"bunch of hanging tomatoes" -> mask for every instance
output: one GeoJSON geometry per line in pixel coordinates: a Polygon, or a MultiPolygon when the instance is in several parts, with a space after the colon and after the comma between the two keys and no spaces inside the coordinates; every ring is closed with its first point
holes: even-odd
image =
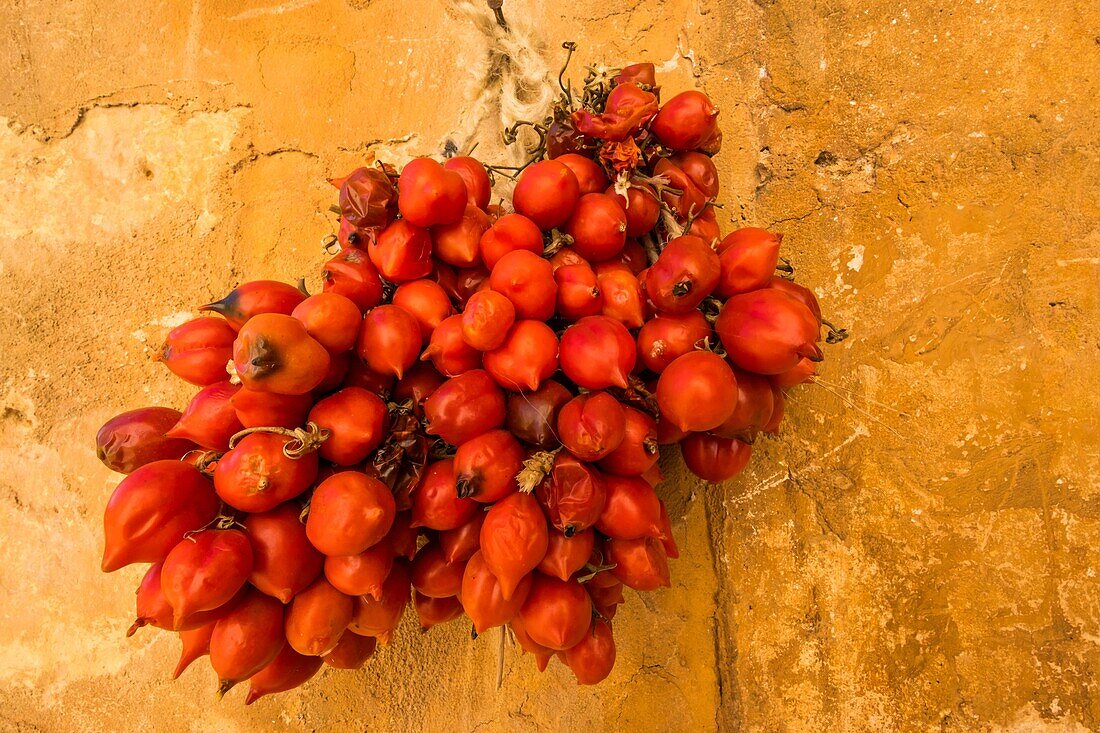
{"type": "Polygon", "coordinates": [[[247,281],[169,334],[156,359],[199,390],[183,411],[152,406],[120,414],[102,427],[97,452],[107,467],[126,475],[106,505],[103,571],[150,563],[138,590],[135,630],[146,625],[178,632],[184,647],[175,675],[207,653],[223,692],[248,680],[248,700],[299,686],[325,666],[356,669],[390,638],[410,602],[424,629],[468,615],[477,634],[505,625],[542,668],[556,655],[584,685],[604,680],[616,661],[612,622],[625,587],[646,592],[670,585],[668,559],[678,556],[667,511],[657,492],[659,445],[678,444],[688,468],[709,482],[729,480],[746,466],[756,434],[777,430],[787,389],[814,376],[822,317],[813,293],[784,276],[779,234],[749,227],[721,236],[714,208],[719,179],[711,157],[719,148],[718,110],[701,91],[685,91],[660,104],[652,63],[586,80],[581,101],[567,91],[552,118],[539,126],[536,158],[516,172],[511,204],[492,203],[492,178],[502,174],[470,157],[417,158],[398,171],[387,165],[360,168],[333,183],[339,188],[339,253],[322,266],[323,291],[316,294],[276,281],[247,281]]]}

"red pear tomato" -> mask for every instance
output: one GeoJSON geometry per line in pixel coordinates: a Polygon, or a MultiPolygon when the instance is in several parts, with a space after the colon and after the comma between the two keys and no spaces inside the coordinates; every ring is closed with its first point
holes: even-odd
{"type": "Polygon", "coordinates": [[[323,292],[344,295],[355,304],[362,313],[368,311],[381,303],[383,299],[382,283],[377,270],[371,260],[367,251],[353,247],[347,247],[324,265],[322,270],[323,292]]]}
{"type": "Polygon", "coordinates": [[[250,319],[259,314],[274,314],[289,315],[297,305],[305,299],[306,295],[293,286],[279,281],[261,280],[243,283],[222,299],[200,307],[199,311],[208,311],[220,313],[235,330],[239,330],[250,319]]]}
{"type": "Polygon", "coordinates": [[[694,351],[676,358],[662,373],[657,385],[656,393],[662,416],[684,431],[704,431],[716,428],[729,418],[737,404],[737,383],[735,375],[727,362],[712,352],[706,351],[694,351]]]}
{"type": "Polygon", "coordinates": [[[399,307],[411,314],[419,325],[422,342],[426,343],[440,323],[454,312],[449,296],[438,283],[427,279],[421,279],[407,282],[397,287],[392,298],[392,305],[399,307]]]}
{"type": "Polygon", "coordinates": [[[399,195],[398,206],[404,219],[415,226],[424,227],[453,224],[461,218],[469,197],[464,177],[453,170],[449,170],[431,158],[416,158],[404,166],[398,184],[399,195]]]}
{"type": "Polygon", "coordinates": [[[471,499],[459,496],[457,492],[457,479],[455,474],[454,459],[448,458],[431,464],[426,468],[419,484],[413,492],[412,499],[412,525],[439,531],[455,529],[468,523],[480,509],[479,504],[471,499]]]}
{"type": "Polygon", "coordinates": [[[544,247],[542,234],[538,226],[530,219],[520,214],[510,213],[497,219],[482,236],[479,245],[481,258],[485,266],[491,270],[504,255],[514,250],[525,250],[538,255],[542,254],[544,247]]]}
{"type": "Polygon", "coordinates": [[[550,319],[554,314],[557,287],[550,262],[540,256],[525,250],[516,250],[503,255],[492,270],[489,281],[491,289],[506,296],[513,304],[518,318],[545,321],[550,319]]]}
{"type": "Polygon", "coordinates": [[[388,413],[385,402],[372,392],[358,387],[347,387],[318,401],[309,414],[309,420],[321,428],[329,430],[329,436],[321,445],[319,451],[320,457],[340,466],[350,466],[361,462],[380,445],[385,435],[385,430],[388,420],[388,413]]]}
{"type": "Polygon", "coordinates": [[[501,594],[506,601],[511,598],[521,580],[536,567],[545,555],[548,544],[548,535],[546,519],[535,498],[524,492],[514,492],[491,506],[487,514],[480,533],[480,552],[486,564],[499,581],[501,594]]]}
{"type": "Polygon", "coordinates": [[[462,179],[466,189],[469,203],[483,210],[487,209],[491,196],[491,185],[486,167],[479,161],[469,156],[455,156],[445,161],[443,165],[444,169],[457,173],[462,179]]]}
{"type": "Polygon", "coordinates": [[[312,495],[305,531],[312,545],[327,556],[355,555],[374,545],[383,539],[392,527],[396,512],[395,502],[389,488],[379,480],[355,471],[345,471],[330,476],[319,484],[312,495]]]}
{"type": "Polygon", "coordinates": [[[505,403],[504,394],[490,375],[485,370],[475,369],[456,376],[443,383],[424,403],[425,415],[428,421],[427,433],[438,436],[448,443],[456,446],[502,425],[505,417],[505,403]]]}
{"type": "Polygon", "coordinates": [[[295,503],[285,503],[269,511],[250,514],[243,520],[253,551],[253,563],[249,581],[256,589],[285,603],[312,583],[321,573],[324,558],[308,541],[304,525],[300,519],[301,507],[295,503]]]}
{"type": "Polygon", "coordinates": [[[686,465],[694,474],[711,483],[718,483],[731,479],[743,471],[751,457],[752,448],[750,444],[735,438],[724,438],[706,433],[693,433],[681,442],[680,447],[686,465]]]}
{"type": "Polygon", "coordinates": [[[502,388],[517,392],[537,390],[542,381],[550,377],[558,369],[558,340],[552,329],[543,322],[535,320],[518,320],[513,326],[501,346],[484,354],[484,368],[502,388]]]}
{"type": "Polygon", "coordinates": [[[238,329],[220,318],[196,318],[171,330],[154,359],[165,364],[173,374],[195,385],[205,386],[226,378],[226,365],[232,356],[232,348],[238,329]]]}
{"type": "Polygon", "coordinates": [[[103,572],[111,572],[135,562],[161,562],[188,531],[199,529],[213,519],[218,511],[218,500],[208,479],[191,465],[175,460],[160,460],[140,467],[124,479],[113,492],[104,513],[105,546],[102,563],[103,572]]]}
{"type": "Polygon", "coordinates": [[[525,452],[515,437],[508,430],[493,430],[474,438],[458,447],[454,458],[458,496],[471,498],[480,503],[491,503],[501,500],[518,489],[516,476],[522,468],[525,452]]]}
{"type": "Polygon", "coordinates": [[[513,193],[513,203],[517,212],[529,218],[541,229],[545,231],[562,225],[569,219],[580,197],[580,186],[576,176],[569,167],[559,161],[545,160],[529,166],[521,173],[513,193]]]}

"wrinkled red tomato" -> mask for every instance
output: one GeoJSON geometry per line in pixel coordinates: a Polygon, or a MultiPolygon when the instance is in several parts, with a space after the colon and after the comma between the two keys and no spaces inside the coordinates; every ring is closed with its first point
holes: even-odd
{"type": "Polygon", "coordinates": [[[96,454],[103,464],[113,471],[128,474],[146,464],[159,460],[178,460],[186,453],[196,447],[190,440],[166,437],[166,432],[176,424],[182,416],[179,411],[165,407],[145,407],[121,413],[104,424],[96,434],[96,454]]]}

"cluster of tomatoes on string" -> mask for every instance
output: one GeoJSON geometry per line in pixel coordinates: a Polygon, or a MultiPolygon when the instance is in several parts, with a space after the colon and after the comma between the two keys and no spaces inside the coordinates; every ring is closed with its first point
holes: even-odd
{"type": "Polygon", "coordinates": [[[478,634],[505,624],[542,670],[553,655],[561,659],[583,684],[607,677],[616,659],[611,625],[625,587],[647,592],[670,584],[668,558],[678,556],[665,506],[657,494],[659,444],[679,444],[689,469],[710,482],[726,480],[744,469],[757,433],[777,429],[786,389],[813,376],[822,321],[812,292],[778,276],[780,236],[750,227],[721,238],[713,207],[719,180],[710,156],[719,149],[718,112],[704,93],[686,91],[659,105],[653,64],[637,64],[615,74],[589,75],[579,106],[567,90],[553,119],[537,126],[537,159],[516,169],[512,208],[491,203],[491,176],[501,174],[470,157],[412,160],[399,173],[388,165],[360,168],[338,181],[341,251],[323,266],[323,292],[313,295],[278,281],[248,281],[169,334],[157,358],[176,375],[201,388],[184,411],[149,406],[112,418],[97,435],[99,457],[125,475],[106,506],[104,571],[151,562],[137,592],[137,617],[130,634],[145,624],[179,632],[184,647],[175,675],[207,653],[224,691],[249,680],[248,701],[302,684],[322,667],[357,668],[390,638],[410,601],[424,629],[467,615],[478,634]]]}

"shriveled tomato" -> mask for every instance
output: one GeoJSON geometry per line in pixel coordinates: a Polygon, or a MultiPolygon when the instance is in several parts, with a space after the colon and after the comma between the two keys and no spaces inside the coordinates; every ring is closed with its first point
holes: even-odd
{"type": "Polygon", "coordinates": [[[560,365],[566,376],[578,385],[587,389],[603,389],[614,386],[625,388],[628,384],[627,379],[635,364],[637,351],[634,339],[623,323],[603,315],[582,318],[565,330],[560,343],[560,365]]]}
{"type": "Polygon", "coordinates": [[[334,185],[339,185],[339,204],[342,220],[355,230],[357,238],[363,236],[373,230],[385,226],[391,221],[396,213],[397,199],[397,191],[388,173],[382,166],[371,168],[359,167],[342,180],[329,180],[334,185]]]}
{"type": "Polygon", "coordinates": [[[405,165],[398,182],[399,195],[398,205],[404,219],[416,226],[423,227],[452,224],[460,219],[467,204],[468,194],[463,176],[453,170],[447,170],[439,163],[429,158],[416,158],[405,165]]]}
{"type": "Polygon", "coordinates": [[[604,140],[621,141],[630,138],[648,122],[658,112],[658,103],[656,95],[651,91],[644,89],[636,83],[625,81],[616,86],[608,96],[602,112],[597,114],[583,108],[572,113],[571,120],[579,132],[604,140]]]}
{"type": "Polygon", "coordinates": [[[552,329],[543,322],[535,320],[518,320],[513,326],[501,346],[484,354],[483,360],[485,369],[500,386],[511,391],[530,391],[537,390],[542,381],[550,377],[558,368],[558,340],[552,329]]]}
{"type": "Polygon", "coordinates": [[[204,386],[226,379],[225,367],[232,355],[232,347],[239,327],[234,327],[221,318],[197,318],[180,325],[169,332],[162,346],[154,356],[154,360],[161,362],[175,375],[195,385],[204,386]]]}
{"type": "Polygon", "coordinates": [[[502,596],[506,600],[511,598],[521,580],[536,567],[546,553],[548,541],[546,520],[536,500],[527,493],[515,492],[490,507],[482,527],[480,537],[480,551],[486,564],[498,579],[502,596]]]}
{"type": "Polygon", "coordinates": [[[377,543],[387,534],[393,523],[396,511],[395,501],[388,487],[379,480],[357,471],[345,471],[333,475],[321,482],[313,492],[305,530],[310,541],[319,551],[328,556],[355,555],[377,543]]]}
{"type": "Polygon", "coordinates": [[[427,433],[436,435],[452,445],[459,445],[481,434],[501,426],[504,422],[505,402],[503,393],[489,374],[483,370],[475,369],[449,379],[424,402],[425,412],[428,422],[427,433]]]}
{"type": "Polygon", "coordinates": [[[752,446],[748,443],[735,438],[724,438],[706,433],[692,433],[680,445],[686,466],[696,475],[708,482],[717,483],[731,479],[743,471],[751,457],[752,446]]]}
{"type": "Polygon", "coordinates": [[[253,512],[264,512],[296,497],[306,490],[318,475],[318,457],[315,451],[308,451],[297,457],[289,457],[283,449],[294,439],[270,433],[254,433],[244,437],[218,461],[214,474],[214,483],[219,497],[227,504],[242,511],[253,512]]]}
{"type": "Polygon", "coordinates": [[[717,427],[729,418],[737,404],[737,382],[733,371],[725,360],[710,351],[694,351],[676,358],[662,373],[657,385],[656,393],[662,416],[666,418],[685,431],[706,431],[717,427]]]}
{"type": "Polygon", "coordinates": [[[352,597],[340,592],[323,577],[317,579],[312,585],[295,596],[286,610],[285,629],[288,645],[300,654],[312,656],[323,656],[334,648],[350,622],[353,614],[354,602],[352,597]]]}
{"type": "Polygon", "coordinates": [[[564,224],[569,218],[580,197],[580,187],[577,178],[569,167],[559,161],[547,160],[528,166],[520,175],[513,193],[513,203],[517,212],[529,218],[542,230],[549,230],[564,224]]]}
{"type": "Polygon", "coordinates": [[[603,511],[606,503],[606,489],[603,477],[597,469],[587,463],[579,461],[568,453],[562,452],[555,457],[549,477],[536,488],[536,495],[545,510],[551,525],[569,536],[593,526],[603,511]]]}
{"type": "Polygon", "coordinates": [[[457,496],[457,482],[454,466],[454,459],[448,458],[431,464],[426,468],[419,484],[414,491],[412,497],[412,525],[440,531],[458,528],[470,521],[479,510],[479,505],[471,499],[457,496]]]}
{"type": "Polygon", "coordinates": [[[461,317],[462,335],[466,343],[479,351],[490,351],[500,347],[504,342],[516,318],[516,310],[511,301],[504,295],[493,290],[484,290],[471,295],[465,306],[461,317]]]}
{"type": "Polygon", "coordinates": [[[372,392],[358,387],[348,387],[318,401],[309,413],[309,420],[321,428],[329,431],[329,435],[319,450],[320,457],[340,466],[350,466],[361,462],[381,444],[388,420],[388,412],[385,402],[372,392]]]}
{"type": "Polygon", "coordinates": [[[534,573],[530,590],[520,612],[526,632],[536,643],[558,651],[565,650],[579,643],[591,624],[592,612],[591,599],[582,585],[574,580],[565,581],[538,573],[534,573]]]}
{"type": "Polygon", "coordinates": [[[179,411],[165,407],[145,407],[121,413],[104,424],[96,434],[96,454],[103,464],[113,471],[128,474],[146,464],[159,460],[177,460],[197,446],[190,440],[166,437],[166,432],[176,424],[182,416],[179,411]]]}
{"type": "Polygon", "coordinates": [[[509,430],[493,430],[474,438],[458,447],[454,458],[458,496],[471,498],[481,503],[492,503],[500,500],[517,490],[516,476],[522,468],[522,463],[525,456],[524,450],[509,430]]]}
{"type": "Polygon", "coordinates": [[[236,330],[241,329],[247,321],[260,314],[275,314],[288,315],[307,297],[294,286],[282,282],[269,280],[260,280],[243,283],[222,299],[202,306],[198,310],[218,313],[236,330]]]}
{"type": "Polygon", "coordinates": [[[358,355],[372,370],[384,374],[393,374],[399,379],[416,362],[421,347],[420,327],[415,317],[405,310],[395,305],[382,305],[373,309],[364,317],[357,347],[358,355]]]}
{"type": "Polygon", "coordinates": [[[482,236],[479,245],[481,258],[485,266],[491,270],[504,255],[514,250],[525,250],[541,256],[544,246],[542,234],[538,226],[530,219],[520,214],[510,213],[498,218],[482,236]]]}
{"type": "Polygon", "coordinates": [[[483,558],[482,554],[479,550],[471,556],[465,567],[460,597],[466,614],[470,617],[477,633],[481,634],[493,627],[507,623],[517,615],[528,595],[531,585],[531,575],[526,576],[516,585],[509,598],[505,598],[502,592],[500,583],[483,558]]]}
{"type": "Polygon", "coordinates": [[[285,603],[312,583],[321,572],[324,558],[308,541],[304,525],[300,520],[301,507],[294,503],[286,503],[268,511],[250,514],[243,521],[252,548],[253,564],[248,580],[256,589],[285,603]]]}
{"type": "Polygon", "coordinates": [[[186,533],[204,526],[218,514],[218,500],[208,479],[193,466],[175,460],[160,460],[140,467],[124,479],[113,492],[104,513],[105,546],[101,570],[111,572],[135,562],[161,562],[186,533]]]}
{"type": "Polygon", "coordinates": [[[553,269],[549,262],[540,256],[525,250],[516,250],[503,255],[493,268],[489,281],[491,289],[501,293],[509,299],[515,308],[517,318],[545,321],[553,316],[555,307],[557,286],[553,274],[553,269]]]}

